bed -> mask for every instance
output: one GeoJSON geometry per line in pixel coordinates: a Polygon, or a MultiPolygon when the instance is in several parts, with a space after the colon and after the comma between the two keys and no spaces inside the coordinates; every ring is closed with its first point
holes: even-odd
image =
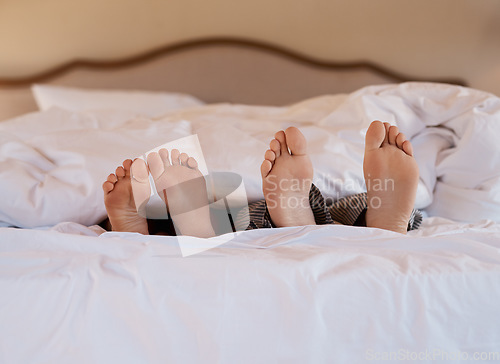
{"type": "Polygon", "coordinates": [[[367,62],[346,64],[314,59],[268,44],[238,39],[206,39],[176,44],[137,57],[109,62],[77,61],[25,79],[0,79],[0,201],[0,361],[7,363],[165,363],[359,363],[369,361],[394,362],[500,362],[500,148],[500,98],[465,86],[464,81],[448,79],[416,79],[367,62]],[[420,175],[416,205],[425,215],[422,227],[405,235],[383,230],[339,225],[294,227],[235,232],[208,239],[104,231],[98,224],[106,217],[100,185],[123,159],[138,156],[157,146],[196,134],[210,172],[232,172],[241,175],[249,202],[262,199],[259,171],[262,156],[274,132],[291,125],[299,127],[307,138],[315,170],[314,181],[327,198],[336,199],[364,190],[362,170],[364,132],[371,121],[377,119],[397,125],[414,144],[420,175]],[[182,255],[182,246],[211,246],[197,254],[182,255]]]}

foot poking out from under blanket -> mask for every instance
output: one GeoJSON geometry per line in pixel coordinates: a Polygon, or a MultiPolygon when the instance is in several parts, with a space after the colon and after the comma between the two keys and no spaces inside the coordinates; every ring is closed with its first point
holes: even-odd
{"type": "Polygon", "coordinates": [[[105,205],[111,225],[113,231],[130,232],[136,232],[147,235],[149,233],[146,219],[138,214],[132,191],[130,171],[133,160],[128,159],[123,162],[123,166],[120,166],[116,169],[115,174],[110,174],[102,186],[104,193],[104,201],[105,205]]]}
{"type": "MultiPolygon", "coordinates": [[[[207,238],[215,236],[210,217],[210,212],[205,180],[202,174],[198,169],[198,165],[195,159],[189,156],[185,153],[180,153],[177,149],[173,149],[170,154],[170,159],[168,150],[162,149],[157,153],[149,153],[147,160],[147,164],[155,183],[158,194],[165,201],[176,230],[179,234],[203,238],[207,238]]],[[[138,159],[134,162],[133,169],[137,163],[138,168],[143,169],[147,168],[143,160],[138,159]]],[[[143,182],[149,186],[149,182],[144,179],[143,182]]]]}
{"type": "Polygon", "coordinates": [[[379,121],[373,121],[366,133],[364,162],[363,164],[365,181],[367,188],[368,206],[366,214],[366,226],[380,228],[406,234],[408,223],[415,201],[419,175],[417,163],[413,157],[413,149],[411,144],[396,126],[392,126],[388,123],[383,123],[379,121]]]}
{"type": "Polygon", "coordinates": [[[309,203],[309,196],[313,175],[313,169],[311,161],[307,153],[307,143],[303,134],[296,127],[290,127],[283,131],[276,132],[274,139],[270,142],[270,149],[266,151],[264,160],[261,166],[261,172],[263,183],[263,191],[269,213],[274,224],[279,227],[310,225],[315,225],[315,219],[309,203]]]}

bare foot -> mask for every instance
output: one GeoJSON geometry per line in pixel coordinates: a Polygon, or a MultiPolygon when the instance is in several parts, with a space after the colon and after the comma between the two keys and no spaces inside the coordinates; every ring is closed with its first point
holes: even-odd
{"type": "Polygon", "coordinates": [[[215,236],[210,217],[210,212],[205,180],[202,174],[198,169],[198,165],[195,159],[189,156],[185,153],[180,154],[177,149],[173,149],[169,158],[169,154],[166,149],[162,149],[157,153],[153,153],[149,154],[147,159],[150,172],[154,180],[159,195],[164,199],[175,227],[176,231],[183,235],[207,238],[215,236]]]}
{"type": "Polygon", "coordinates": [[[113,231],[130,232],[136,232],[147,235],[149,234],[148,229],[147,220],[138,214],[132,193],[130,171],[132,160],[128,159],[123,162],[123,166],[120,166],[116,169],[115,174],[110,174],[102,186],[104,193],[104,201],[108,215],[113,231]]]}
{"type": "Polygon", "coordinates": [[[388,123],[383,123],[379,121],[373,121],[366,133],[364,162],[363,164],[365,181],[367,186],[368,208],[366,214],[366,223],[368,227],[374,227],[406,234],[409,219],[414,206],[419,175],[417,163],[413,157],[413,149],[411,144],[396,126],[392,126],[388,123]]]}
{"type": "Polygon", "coordinates": [[[261,166],[261,172],[263,183],[263,191],[269,213],[274,224],[278,227],[315,225],[315,219],[309,201],[309,196],[313,175],[313,167],[307,152],[307,143],[302,133],[296,127],[290,127],[283,131],[276,132],[274,139],[270,142],[270,149],[266,151],[264,160],[261,166]]]}

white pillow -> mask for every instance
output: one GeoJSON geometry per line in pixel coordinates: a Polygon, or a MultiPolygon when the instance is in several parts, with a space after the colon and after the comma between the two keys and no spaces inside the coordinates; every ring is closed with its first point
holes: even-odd
{"type": "Polygon", "coordinates": [[[178,93],[125,90],[110,90],[88,89],[73,88],[47,85],[33,85],[32,90],[34,97],[39,108],[42,112],[53,107],[57,107],[71,111],[109,110],[126,111],[132,111],[150,117],[157,117],[173,110],[200,106],[205,103],[192,96],[178,93]]]}

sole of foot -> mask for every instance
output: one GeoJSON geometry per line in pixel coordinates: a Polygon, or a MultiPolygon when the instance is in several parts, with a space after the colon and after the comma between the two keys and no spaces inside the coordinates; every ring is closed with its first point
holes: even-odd
{"type": "Polygon", "coordinates": [[[290,127],[283,131],[276,132],[274,139],[270,143],[270,149],[265,152],[265,156],[261,168],[263,191],[269,213],[272,220],[276,227],[315,225],[315,219],[309,203],[309,196],[313,175],[313,169],[311,161],[307,153],[307,143],[303,134],[296,127],[290,127]]]}
{"type": "Polygon", "coordinates": [[[110,174],[102,186],[104,194],[104,201],[110,222],[113,231],[130,232],[135,232],[147,235],[149,232],[146,218],[138,214],[132,190],[130,169],[131,171],[132,160],[128,159],[123,162],[123,165],[118,167],[114,174],[110,174]]]}
{"type": "MultiPolygon", "coordinates": [[[[179,235],[186,235],[203,238],[207,238],[215,236],[210,217],[210,211],[205,179],[199,170],[196,160],[185,153],[180,153],[177,149],[173,149],[170,154],[167,149],[162,149],[157,153],[149,153],[147,160],[147,166],[154,180],[157,191],[166,204],[176,230],[179,235]]],[[[144,161],[135,161],[142,164],[141,168],[146,168],[144,161]]]]}
{"type": "Polygon", "coordinates": [[[379,121],[374,121],[367,130],[365,144],[365,150],[363,168],[367,191],[368,208],[366,214],[366,226],[374,227],[406,234],[409,220],[414,206],[419,176],[418,167],[413,155],[413,149],[411,144],[396,126],[392,126],[388,123],[383,123],[379,121]]]}

